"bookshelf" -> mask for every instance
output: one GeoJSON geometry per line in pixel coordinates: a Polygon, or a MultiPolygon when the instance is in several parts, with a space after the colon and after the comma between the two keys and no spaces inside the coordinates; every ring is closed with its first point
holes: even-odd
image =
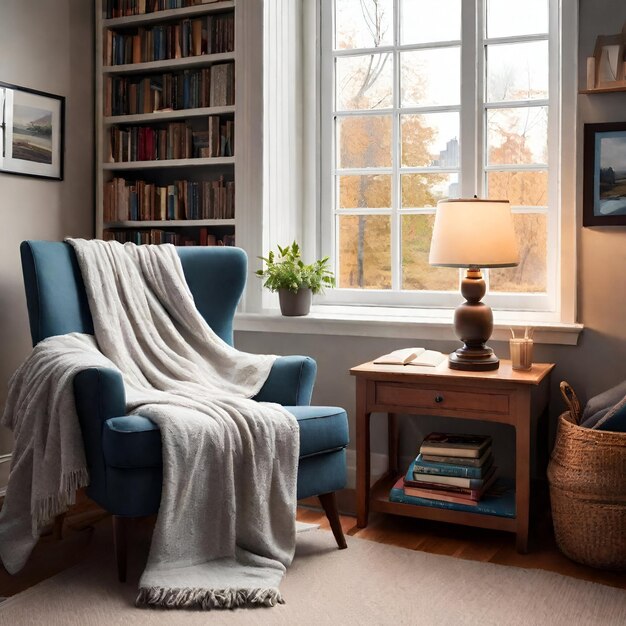
{"type": "Polygon", "coordinates": [[[143,243],[173,243],[177,245],[234,245],[238,220],[239,188],[236,172],[241,169],[238,146],[241,142],[235,132],[243,83],[237,42],[247,26],[238,23],[250,9],[235,1],[179,0],[96,0],[96,237],[143,243]],[[117,7],[137,7],[136,12],[148,7],[190,5],[132,15],[110,10],[117,7]]]}

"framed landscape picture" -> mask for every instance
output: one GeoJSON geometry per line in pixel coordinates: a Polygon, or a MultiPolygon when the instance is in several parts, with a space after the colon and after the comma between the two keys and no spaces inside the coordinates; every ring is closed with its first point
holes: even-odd
{"type": "Polygon", "coordinates": [[[605,226],[626,225],[626,123],[585,124],[584,129],[584,167],[583,190],[583,226],[605,226]]]}
{"type": "Polygon", "coordinates": [[[0,170],[9,173],[28,175],[62,180],[63,176],[64,108],[65,101],[63,97],[0,82],[0,112],[2,116],[0,127],[0,170]]]}

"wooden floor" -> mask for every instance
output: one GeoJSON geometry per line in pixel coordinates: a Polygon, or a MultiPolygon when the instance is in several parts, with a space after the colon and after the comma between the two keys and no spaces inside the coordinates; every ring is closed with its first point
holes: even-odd
{"type": "MultiPolygon", "coordinates": [[[[598,570],[573,563],[558,551],[548,525],[538,530],[531,554],[521,555],[516,552],[514,538],[511,534],[380,514],[372,514],[367,529],[356,529],[354,516],[342,515],[341,522],[345,533],[359,538],[426,552],[480,561],[527,568],[536,568],[553,571],[561,574],[626,589],[626,577],[623,573],[598,570]]],[[[13,577],[0,567],[0,597],[8,597],[35,585],[39,582],[79,563],[89,557],[89,546],[95,524],[110,524],[109,516],[83,496],[67,515],[64,524],[64,539],[58,540],[51,531],[41,538],[25,568],[13,577]]],[[[317,509],[300,507],[297,516],[300,521],[320,524],[322,528],[329,529],[328,523],[322,511],[317,509]]]]}

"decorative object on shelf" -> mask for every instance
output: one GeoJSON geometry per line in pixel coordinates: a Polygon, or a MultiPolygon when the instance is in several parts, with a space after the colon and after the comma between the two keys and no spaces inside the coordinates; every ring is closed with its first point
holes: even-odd
{"type": "Polygon", "coordinates": [[[485,345],[493,331],[493,316],[491,308],[480,301],[486,293],[486,286],[480,268],[499,268],[516,266],[520,260],[509,201],[475,199],[444,200],[438,203],[432,236],[429,263],[435,266],[468,268],[466,276],[462,281],[461,292],[466,301],[456,308],[454,318],[455,334],[465,345],[448,356],[451,369],[479,371],[496,370],[499,366],[499,361],[491,348],[485,345]]]}
{"type": "Polygon", "coordinates": [[[583,187],[583,226],[626,226],[626,122],[613,123],[584,124],[584,164],[583,187]]]}
{"type": "Polygon", "coordinates": [[[2,148],[0,152],[0,170],[5,172],[63,180],[64,120],[65,97],[47,93],[6,83],[0,83],[0,144],[2,148]]]}
{"type": "Polygon", "coordinates": [[[593,57],[587,58],[587,88],[588,92],[616,89],[626,89],[626,78],[624,56],[626,48],[626,22],[621,33],[607,36],[601,35],[597,37],[593,57]]]}
{"type": "Polygon", "coordinates": [[[277,256],[273,251],[269,252],[267,257],[260,257],[267,267],[256,271],[256,275],[264,279],[264,286],[273,292],[278,292],[282,315],[287,316],[303,316],[309,313],[312,295],[323,292],[325,287],[333,287],[335,283],[334,275],[328,268],[328,256],[309,265],[303,262],[299,245],[295,241],[289,246],[284,247],[278,246],[277,256]]]}
{"type": "Polygon", "coordinates": [[[512,365],[512,369],[526,371],[532,369],[533,345],[533,337],[534,329],[525,328],[524,337],[516,337],[513,329],[511,329],[512,338],[509,340],[510,346],[510,354],[512,365]]]}
{"type": "Polygon", "coordinates": [[[620,570],[626,570],[626,479],[624,471],[626,464],[626,433],[602,431],[580,426],[581,415],[580,404],[573,389],[564,381],[559,385],[568,410],[560,415],[556,439],[548,467],[551,506],[556,540],[561,551],[572,560],[595,567],[620,570]]]}

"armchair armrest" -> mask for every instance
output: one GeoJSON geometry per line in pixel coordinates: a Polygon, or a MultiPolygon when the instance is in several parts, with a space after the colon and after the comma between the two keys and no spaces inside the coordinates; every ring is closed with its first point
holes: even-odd
{"type": "Polygon", "coordinates": [[[310,404],[317,370],[316,362],[312,358],[304,356],[287,356],[276,359],[268,377],[262,388],[254,399],[258,401],[272,402],[289,406],[301,406],[310,404]]]}
{"type": "Polygon", "coordinates": [[[122,416],[126,414],[125,401],[125,390],[121,373],[117,369],[93,367],[85,369],[75,375],[73,383],[76,408],[81,428],[90,478],[90,484],[87,490],[89,495],[98,502],[102,504],[102,496],[105,492],[106,479],[102,437],[104,422],[111,417],[122,416]]]}

